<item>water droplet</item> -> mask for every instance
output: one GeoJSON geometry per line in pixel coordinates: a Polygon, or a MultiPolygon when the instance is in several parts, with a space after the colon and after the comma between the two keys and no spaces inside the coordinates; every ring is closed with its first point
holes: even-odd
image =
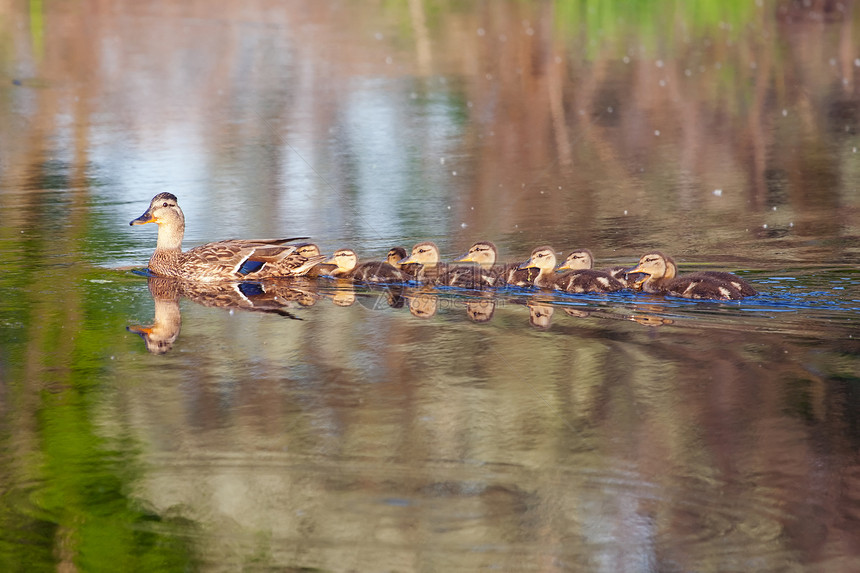
{"type": "Polygon", "coordinates": [[[711,193],[715,196],[721,196],[723,192],[722,189],[716,189],[711,193]]]}
{"type": "Polygon", "coordinates": [[[391,56],[387,56],[385,60],[386,64],[391,64],[393,63],[393,59],[391,56]]]}
{"type": "Polygon", "coordinates": [[[625,216],[628,215],[628,210],[624,210],[623,213],[625,216]]]}
{"type": "Polygon", "coordinates": [[[374,34],[375,39],[378,40],[382,40],[383,38],[383,34],[380,32],[378,32],[374,34]]]}
{"type": "Polygon", "coordinates": [[[769,228],[768,227],[768,225],[767,224],[763,224],[762,228],[765,229],[769,228]]]}
{"type": "Polygon", "coordinates": [[[663,68],[664,66],[664,62],[661,60],[656,60],[655,65],[659,68],[663,68]]]}
{"type": "Polygon", "coordinates": [[[440,159],[440,164],[444,165],[445,163],[445,159],[446,158],[442,157],[440,159]]]}
{"type": "Polygon", "coordinates": [[[463,222],[460,224],[461,228],[466,228],[468,226],[467,223],[463,222]]]}
{"type": "Polygon", "coordinates": [[[486,33],[485,29],[483,28],[479,28],[478,27],[477,32],[478,35],[483,37],[486,33]]]}
{"type": "Polygon", "coordinates": [[[787,109],[783,109],[782,112],[782,114],[784,117],[788,115],[788,113],[787,109]]]}
{"type": "Polygon", "coordinates": [[[655,130],[654,134],[656,135],[654,136],[660,136],[660,130],[655,130]]]}
{"type": "Polygon", "coordinates": [[[452,171],[452,176],[456,176],[457,175],[457,171],[452,171]]]}

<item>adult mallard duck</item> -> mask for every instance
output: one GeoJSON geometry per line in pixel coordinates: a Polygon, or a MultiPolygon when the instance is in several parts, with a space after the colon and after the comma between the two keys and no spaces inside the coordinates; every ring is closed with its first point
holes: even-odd
{"type": "Polygon", "coordinates": [[[156,248],[149,262],[149,271],[156,276],[171,277],[207,282],[218,281],[252,280],[275,277],[300,276],[325,258],[321,257],[308,259],[295,253],[296,247],[285,243],[306,237],[279,239],[240,240],[234,239],[204,244],[183,252],[181,246],[185,228],[185,218],[175,196],[165,192],[155,196],[144,214],[131,221],[129,225],[158,224],[159,228],[156,248]]]}
{"type": "MultiPolygon", "coordinates": [[[[586,270],[593,270],[594,260],[592,252],[588,249],[579,249],[570,253],[563,263],[556,268],[556,271],[575,270],[575,271],[586,270]]],[[[628,287],[627,278],[627,269],[624,267],[617,266],[595,271],[610,276],[622,284],[624,287],[628,287]]]]}
{"type": "Polygon", "coordinates": [[[335,265],[335,269],[328,274],[336,278],[351,279],[359,282],[372,283],[396,283],[408,281],[410,276],[386,262],[372,261],[358,264],[358,255],[351,249],[339,249],[323,264],[330,264],[335,265]]]}
{"type": "Polygon", "coordinates": [[[644,273],[647,277],[636,282],[636,286],[646,292],[695,299],[737,300],[745,296],[738,287],[744,287],[744,292],[756,291],[741,278],[731,275],[734,280],[727,280],[702,273],[697,273],[675,277],[677,267],[672,259],[659,252],[655,251],[642,256],[637,266],[628,272],[632,273],[644,273]]]}
{"type": "Polygon", "coordinates": [[[535,286],[575,293],[597,293],[614,292],[622,289],[623,285],[613,277],[605,273],[588,269],[574,270],[560,275],[555,272],[557,259],[554,250],[549,245],[533,249],[530,259],[520,267],[523,268],[537,268],[540,272],[534,280],[535,286]]]}
{"type": "Polygon", "coordinates": [[[479,280],[484,286],[490,286],[499,287],[507,285],[518,286],[530,286],[537,273],[535,269],[519,269],[520,263],[497,263],[498,252],[495,244],[489,241],[480,241],[473,244],[465,255],[454,262],[474,262],[480,267],[481,273],[479,280]]]}
{"type": "MultiPolygon", "coordinates": [[[[736,288],[743,297],[758,295],[757,291],[748,283],[732,273],[721,271],[699,271],[684,277],[699,276],[710,277],[716,279],[726,281],[736,288]]],[[[672,257],[666,256],[667,269],[665,278],[677,278],[677,265],[672,257]]]]}

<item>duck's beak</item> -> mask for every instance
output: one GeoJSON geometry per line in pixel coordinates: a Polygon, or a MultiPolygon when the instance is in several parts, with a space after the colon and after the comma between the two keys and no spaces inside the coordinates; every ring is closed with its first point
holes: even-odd
{"type": "Polygon", "coordinates": [[[157,219],[152,215],[150,210],[148,209],[144,214],[130,222],[130,226],[139,225],[143,225],[149,223],[158,223],[157,219]]]}

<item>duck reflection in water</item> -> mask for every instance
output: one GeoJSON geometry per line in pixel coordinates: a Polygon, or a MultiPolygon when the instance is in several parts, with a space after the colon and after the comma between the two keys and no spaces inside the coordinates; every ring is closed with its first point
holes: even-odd
{"type": "Polygon", "coordinates": [[[141,336],[144,340],[148,351],[154,354],[163,354],[171,350],[180,332],[181,324],[180,299],[184,297],[204,306],[223,308],[229,310],[238,310],[269,313],[292,319],[302,320],[287,310],[298,304],[307,305],[308,301],[317,297],[314,293],[275,281],[263,283],[251,282],[227,283],[204,283],[164,277],[149,277],[148,282],[149,291],[154,301],[154,321],[151,326],[137,325],[128,325],[127,330],[141,336]]]}
{"type": "Polygon", "coordinates": [[[411,314],[419,318],[430,318],[435,315],[438,309],[438,296],[424,292],[409,295],[405,295],[408,305],[411,314]]]}
{"type": "Polygon", "coordinates": [[[553,305],[539,300],[529,301],[527,304],[530,314],[529,322],[531,326],[541,330],[546,330],[551,326],[552,318],[554,311],[553,305]]]}
{"type": "Polygon", "coordinates": [[[472,321],[478,323],[485,323],[492,320],[496,306],[496,302],[494,298],[490,297],[476,299],[470,300],[465,303],[467,316],[472,321]]]}

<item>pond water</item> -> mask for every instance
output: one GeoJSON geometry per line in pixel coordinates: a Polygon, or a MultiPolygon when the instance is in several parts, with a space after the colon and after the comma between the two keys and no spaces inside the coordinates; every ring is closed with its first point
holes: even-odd
{"type": "Polygon", "coordinates": [[[623,1],[469,2],[448,1],[14,2],[0,0],[0,407],[0,571],[286,571],[857,571],[860,567],[860,17],[852,3],[760,1],[633,3],[623,1]],[[389,247],[433,239],[449,261],[480,239],[495,241],[505,261],[522,261],[538,245],[591,248],[599,266],[632,265],[649,249],[672,254],[683,272],[710,269],[737,271],[761,293],[738,302],[694,301],[641,294],[573,295],[518,288],[485,291],[407,286],[373,288],[324,279],[185,287],[140,273],[155,245],[155,228],[128,226],[162,190],[177,194],[187,219],[186,247],[224,238],[308,235],[327,253],[348,245],[366,260],[383,258],[389,247]]]}

